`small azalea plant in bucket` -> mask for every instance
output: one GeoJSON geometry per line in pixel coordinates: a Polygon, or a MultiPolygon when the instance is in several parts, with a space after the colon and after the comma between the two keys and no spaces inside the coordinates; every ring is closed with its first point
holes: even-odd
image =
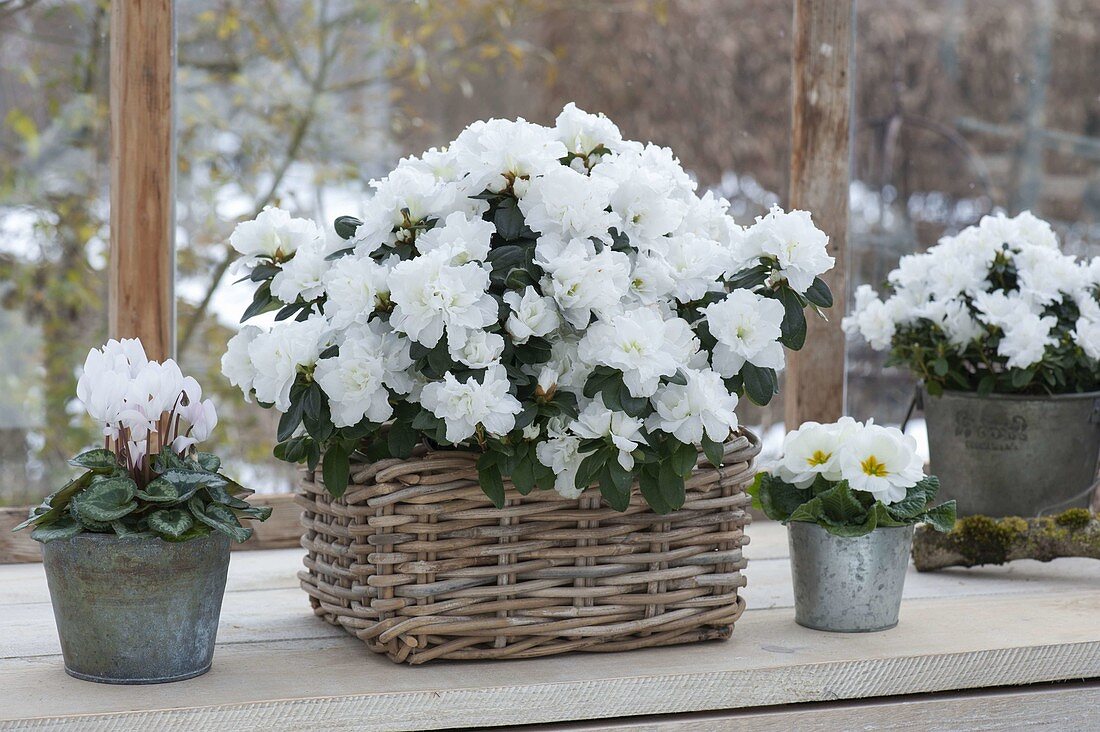
{"type": "Polygon", "coordinates": [[[338,496],[347,488],[350,455],[367,460],[408,457],[417,444],[479,452],[479,484],[497,507],[504,505],[506,478],[522,493],[551,488],[571,499],[596,483],[609,506],[625,511],[635,484],[653,509],[666,514],[684,504],[684,479],[694,470],[700,450],[717,465],[738,424],[734,409],[741,396],[765,405],[777,391],[785,348],[799,349],[806,338],[806,308],[828,308],[833,298],[820,276],[833,265],[825,237],[806,212],[773,210],[746,230],[734,223],[722,198],[695,192],[695,185],[668,148],[625,140],[610,119],[567,106],[551,128],[521,120],[476,121],[446,148],[402,160],[386,178],[375,182],[362,218],[337,218],[332,238],[317,225],[272,208],[239,225],[230,240],[256,293],[242,320],[273,310],[274,326],[247,325],[229,343],[222,370],[249,397],[282,413],[275,456],[321,468],[326,489],[338,496]]]}
{"type": "Polygon", "coordinates": [[[1049,224],[1026,211],[1014,217],[991,215],[923,252],[904,256],[887,278],[886,291],[881,297],[867,284],[856,289],[854,311],[843,321],[847,333],[864,338],[872,349],[888,353],[887,364],[907,368],[921,381],[921,402],[928,425],[931,467],[943,482],[945,496],[958,499],[962,511],[997,516],[1034,514],[1088,504],[1100,452],[1100,422],[1094,418],[1100,399],[1100,257],[1085,261],[1060,251],[1057,236],[1049,224]]]}
{"type": "Polygon", "coordinates": [[[925,523],[940,531],[949,531],[955,523],[955,502],[933,505],[939,485],[935,477],[925,475],[915,440],[894,428],[844,418],[833,424],[806,423],[785,437],[781,455],[768,470],[759,473],[751,489],[755,504],[770,518],[788,524],[796,605],[796,620],[806,626],[828,630],[878,630],[896,624],[914,524],[925,523]]]}
{"type": "Polygon", "coordinates": [[[109,341],[103,348],[90,350],[77,386],[77,396],[89,416],[102,427],[103,447],[82,452],[69,462],[84,472],[44,500],[16,530],[33,526],[32,538],[45,542],[71,537],[82,532],[112,533],[122,537],[154,537],[175,542],[201,537],[217,530],[235,541],[246,541],[253,532],[242,525],[241,520],[265,520],[270,514],[270,507],[251,507],[243,497],[253,493],[220,472],[220,458],[196,448],[218,424],[214,402],[202,399],[201,385],[192,377],[185,376],[171,358],[162,363],[148,360],[139,340],[109,341]]]}
{"type": "Polygon", "coordinates": [[[191,678],[210,669],[229,559],[229,541],[246,541],[253,532],[241,522],[268,519],[272,508],[251,506],[244,498],[252,493],[221,472],[219,458],[197,449],[217,425],[216,409],[194,378],[184,375],[174,361],[150,361],[138,340],[111,341],[88,354],[76,393],[89,416],[102,427],[103,446],[79,454],[70,462],[83,472],[43,501],[17,529],[35,527],[31,537],[43,543],[43,557],[67,673],[79,678],[108,683],[154,683],[191,678]]]}

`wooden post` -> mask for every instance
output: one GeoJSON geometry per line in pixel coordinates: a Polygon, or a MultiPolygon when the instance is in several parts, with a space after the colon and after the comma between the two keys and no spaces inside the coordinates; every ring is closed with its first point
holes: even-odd
{"type": "Polygon", "coordinates": [[[790,208],[811,211],[816,225],[830,236],[829,252],[837,260],[834,267],[824,278],[835,295],[828,322],[810,314],[806,345],[802,351],[789,354],[784,389],[786,427],[792,430],[805,421],[831,422],[844,414],[845,340],[840,324],[846,308],[846,244],[849,198],[851,75],[853,19],[853,0],[794,0],[790,208]]]}
{"type": "Polygon", "coordinates": [[[140,337],[150,358],[162,359],[174,355],[174,206],[173,109],[172,100],[175,48],[172,0],[112,0],[110,15],[110,239],[109,328],[112,337],[140,337]]]}

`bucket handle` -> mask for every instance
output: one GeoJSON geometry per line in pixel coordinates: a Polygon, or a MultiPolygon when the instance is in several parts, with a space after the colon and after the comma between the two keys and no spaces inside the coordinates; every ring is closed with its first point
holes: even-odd
{"type": "MultiPolygon", "coordinates": [[[[914,411],[918,409],[923,412],[924,409],[922,391],[920,384],[916,384],[915,389],[903,421],[901,425],[901,432],[905,432],[908,424],[913,415],[914,411]]],[[[1097,400],[1094,410],[1094,416],[1100,419],[1100,400],[1097,400]]]]}

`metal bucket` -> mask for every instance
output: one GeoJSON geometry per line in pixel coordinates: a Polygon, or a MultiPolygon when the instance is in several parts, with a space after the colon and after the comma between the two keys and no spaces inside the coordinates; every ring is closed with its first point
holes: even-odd
{"type": "Polygon", "coordinates": [[[798,624],[817,630],[840,632],[869,632],[889,629],[897,624],[905,577],[913,536],[914,526],[879,528],[861,537],[840,537],[831,534],[817,524],[805,522],[790,522],[788,530],[795,604],[795,619],[798,624]]]}
{"type": "Polygon", "coordinates": [[[77,678],[111,684],[149,684],[181,680],[204,674],[211,666],[229,559],[229,538],[217,531],[206,537],[172,544],[157,538],[120,538],[112,534],[83,533],[69,539],[43,543],[43,559],[67,673],[77,678]]]}
{"type": "Polygon", "coordinates": [[[937,500],[956,499],[960,515],[1020,516],[1031,517],[1075,507],[1088,507],[1100,452],[1100,392],[1039,397],[1033,396],[1001,395],[980,396],[967,392],[946,392],[941,396],[921,395],[928,431],[931,473],[940,479],[942,488],[937,500]]]}

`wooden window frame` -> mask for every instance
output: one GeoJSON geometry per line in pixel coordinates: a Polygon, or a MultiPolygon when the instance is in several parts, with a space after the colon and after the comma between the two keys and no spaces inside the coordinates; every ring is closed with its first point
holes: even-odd
{"type": "MultiPolygon", "coordinates": [[[[175,213],[174,94],[176,51],[173,0],[113,0],[110,19],[110,205],[109,330],[112,338],[140,337],[150,358],[164,359],[175,355],[175,213]]],[[[830,236],[829,248],[837,263],[826,279],[835,297],[830,321],[810,317],[806,347],[789,358],[784,395],[786,424],[793,425],[808,420],[826,422],[838,418],[844,411],[845,344],[840,325],[846,298],[845,256],[848,210],[853,0],[796,0],[794,7],[794,47],[792,67],[792,137],[790,207],[813,210],[816,223],[830,236]]],[[[256,526],[257,535],[245,548],[297,547],[300,532],[291,494],[257,497],[277,508],[271,521],[256,526]]],[[[9,530],[26,516],[27,508],[0,509],[0,563],[40,560],[39,548],[26,532],[13,535],[9,530]]]]}

